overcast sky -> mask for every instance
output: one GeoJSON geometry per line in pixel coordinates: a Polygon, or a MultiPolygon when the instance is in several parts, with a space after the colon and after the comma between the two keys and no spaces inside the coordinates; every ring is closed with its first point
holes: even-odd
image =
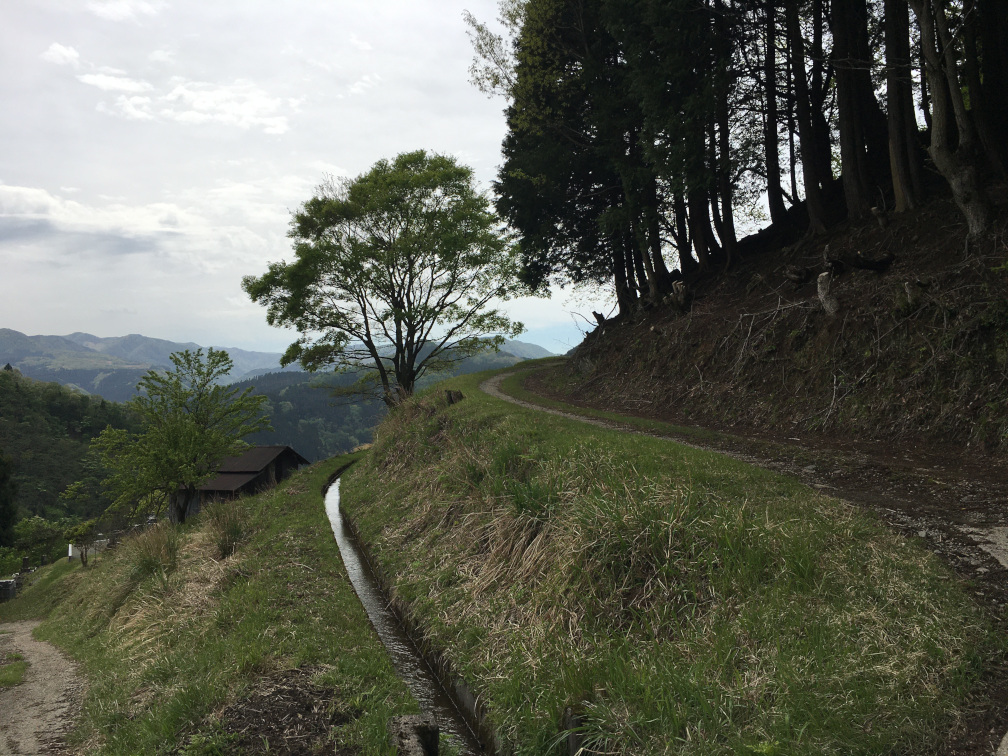
{"type": "MultiPolygon", "coordinates": [[[[489,21],[496,17],[496,0],[314,0],[218,2],[203,0],[2,0],[0,28],[0,325],[31,334],[65,334],[80,330],[108,337],[137,332],[166,339],[268,351],[282,350],[295,336],[266,325],[263,308],[250,302],[239,285],[243,275],[263,273],[268,262],[291,257],[286,231],[289,215],[327,174],[357,176],[378,160],[419,148],[450,154],[472,167],[487,190],[498,166],[504,128],[503,101],[487,99],[469,84],[470,47],[462,10],[489,21]]],[[[590,310],[560,294],[551,300],[523,300],[506,306],[530,327],[523,339],[562,352],[581,339],[570,310],[590,310]]]]}

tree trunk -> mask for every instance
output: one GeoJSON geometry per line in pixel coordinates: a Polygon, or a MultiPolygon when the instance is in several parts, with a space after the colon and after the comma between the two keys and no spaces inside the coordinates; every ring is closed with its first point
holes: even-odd
{"type": "Polygon", "coordinates": [[[628,300],[630,308],[627,312],[631,312],[636,307],[638,300],[639,289],[636,278],[636,273],[634,263],[634,257],[632,245],[626,244],[625,236],[621,234],[617,240],[615,237],[613,243],[617,245],[623,260],[624,269],[626,273],[625,278],[627,286],[628,300]]]}
{"type": "Polygon", "coordinates": [[[964,68],[969,95],[969,111],[985,154],[987,164],[1001,177],[1005,177],[1005,145],[998,135],[997,130],[991,119],[991,107],[989,103],[989,86],[984,84],[980,65],[978,48],[979,40],[978,26],[979,20],[976,0],[966,0],[964,10],[964,19],[962,35],[964,68]]]}
{"type": "Polygon", "coordinates": [[[811,159],[815,162],[817,175],[822,186],[825,187],[827,180],[832,181],[833,177],[831,130],[826,118],[827,102],[832,74],[828,72],[827,61],[823,45],[825,21],[823,6],[823,0],[813,0],[813,35],[811,53],[811,85],[809,93],[809,100],[811,108],[812,140],[815,154],[809,158],[803,157],[803,161],[811,159]]]}
{"type": "Polygon", "coordinates": [[[1008,4],[1003,0],[978,0],[979,28],[980,44],[982,51],[982,69],[983,83],[990,122],[994,136],[1002,146],[1008,145],[1008,4]]]}
{"type": "Polygon", "coordinates": [[[721,0],[715,0],[715,19],[716,41],[719,62],[717,84],[714,95],[716,99],[713,129],[717,129],[717,146],[714,165],[716,186],[721,212],[721,225],[718,232],[725,255],[725,268],[733,264],[737,243],[734,215],[733,190],[731,175],[730,111],[729,102],[733,74],[731,69],[732,47],[725,9],[721,0]]]}
{"type": "Polygon", "coordinates": [[[691,276],[697,272],[699,262],[693,258],[691,253],[692,243],[692,238],[690,233],[689,218],[686,201],[680,192],[674,192],[673,203],[675,217],[674,221],[680,269],[681,273],[685,277],[691,276]]]}
{"type": "Polygon", "coordinates": [[[971,127],[959,119],[965,116],[957,74],[954,69],[954,55],[943,9],[939,6],[935,15],[931,0],[909,0],[920,25],[922,43],[926,60],[926,69],[932,103],[931,142],[930,152],[936,166],[949,183],[954,199],[966,218],[971,240],[987,232],[991,219],[991,206],[982,188],[972,149],[973,144],[971,127]],[[959,128],[958,148],[953,149],[948,113],[951,108],[956,112],[955,126],[959,128]],[[944,56],[939,57],[938,49],[939,36],[943,39],[944,56]],[[953,63],[953,70],[947,70],[948,63],[953,63]],[[944,34],[939,27],[945,27],[944,34]]]}
{"type": "Polygon", "coordinates": [[[737,235],[734,222],[733,189],[732,184],[730,158],[731,153],[730,140],[730,131],[727,95],[719,101],[719,128],[720,157],[718,168],[718,184],[722,213],[722,219],[723,231],[720,235],[721,241],[725,254],[725,264],[727,268],[734,262],[737,245],[737,235]]]}
{"type": "Polygon", "coordinates": [[[815,139],[805,67],[804,41],[801,33],[798,0],[787,0],[787,16],[790,58],[794,81],[798,131],[801,150],[806,204],[809,220],[809,227],[812,232],[818,234],[826,230],[826,216],[821,187],[823,178],[820,174],[816,155],[819,149],[815,139]]]}
{"type": "Polygon", "coordinates": [[[636,297],[632,295],[627,280],[627,271],[623,254],[618,245],[610,241],[611,266],[619,314],[626,315],[632,311],[636,303],[636,297]]]}
{"type": "Polygon", "coordinates": [[[659,293],[664,294],[667,290],[671,282],[671,276],[663,256],[660,226],[660,212],[658,196],[657,180],[653,172],[649,171],[645,189],[646,193],[645,202],[645,218],[647,226],[647,235],[652,264],[657,278],[659,293]]]}
{"type": "Polygon", "coordinates": [[[768,203],[772,225],[784,225],[788,220],[781,187],[778,130],[778,114],[776,76],[776,21],[774,0],[766,0],[765,5],[766,18],[764,68],[765,100],[764,149],[765,155],[768,203]]]}
{"type": "Polygon", "coordinates": [[[866,0],[833,0],[831,24],[834,36],[834,57],[836,72],[842,170],[844,190],[849,216],[854,219],[864,218],[870,212],[874,187],[883,178],[875,173],[886,163],[887,141],[885,120],[874,96],[870,73],[871,63],[867,29],[868,13],[866,0]]]}
{"type": "Polygon", "coordinates": [[[912,83],[910,63],[909,12],[906,0],[885,0],[886,69],[890,164],[896,211],[900,213],[918,206],[921,187],[919,173],[915,170],[918,159],[916,141],[910,127],[913,117],[912,83]]]}
{"type": "Polygon", "coordinates": [[[699,265],[697,266],[701,272],[707,272],[710,268],[710,261],[711,251],[709,238],[711,234],[706,193],[695,190],[690,193],[688,200],[688,213],[690,232],[699,265]]]}

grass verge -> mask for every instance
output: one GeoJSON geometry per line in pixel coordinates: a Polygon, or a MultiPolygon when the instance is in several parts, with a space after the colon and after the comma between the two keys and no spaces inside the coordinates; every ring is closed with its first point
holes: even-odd
{"type": "Polygon", "coordinates": [[[22,682],[28,665],[20,654],[10,653],[0,660],[0,688],[16,686],[22,682]]]}
{"type": "Polygon", "coordinates": [[[385,723],[394,714],[416,712],[416,704],[394,672],[347,578],[323,506],[321,491],[330,475],[349,460],[343,456],[300,471],[271,492],[240,500],[241,514],[222,506],[179,528],[165,523],[125,542],[86,570],[65,564],[49,567],[19,598],[0,607],[0,620],[45,616],[36,636],[55,643],[83,664],[90,685],[72,745],[84,752],[108,754],[163,753],[205,754],[283,752],[295,745],[297,753],[387,754],[385,723]]]}
{"type": "Polygon", "coordinates": [[[787,478],[719,455],[660,439],[629,435],[507,405],[478,392],[483,375],[458,378],[443,385],[463,391],[467,400],[447,408],[435,392],[402,406],[377,430],[371,454],[343,479],[342,502],[417,620],[489,705],[497,732],[520,753],[564,753],[560,720],[569,706],[589,754],[844,754],[923,753],[935,750],[964,713],[964,704],[987,658],[1004,653],[1004,643],[934,557],[877,525],[869,516],[787,478]]]}
{"type": "MultiPolygon", "coordinates": [[[[508,395],[530,404],[571,414],[612,423],[641,432],[657,435],[663,435],[700,443],[719,438],[723,435],[713,431],[656,420],[587,407],[576,406],[536,394],[525,388],[525,380],[529,374],[538,371],[549,381],[554,374],[543,370],[561,366],[566,358],[544,358],[539,360],[525,362],[507,372],[501,384],[502,391],[508,395]]],[[[570,387],[565,383],[556,383],[554,387],[561,391],[570,387]]]]}

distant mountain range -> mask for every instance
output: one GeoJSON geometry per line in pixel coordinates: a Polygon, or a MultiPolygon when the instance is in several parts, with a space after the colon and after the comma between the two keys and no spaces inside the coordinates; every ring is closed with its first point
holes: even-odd
{"type": "MultiPolygon", "coordinates": [[[[0,329],[0,367],[9,364],[27,376],[40,380],[57,382],[112,401],[124,401],[134,395],[136,384],[147,370],[171,367],[169,355],[177,351],[200,348],[195,342],[181,343],[131,334],[126,336],[104,338],[79,332],[63,336],[44,335],[30,336],[11,329],[0,329]]],[[[235,348],[225,348],[234,363],[234,369],[229,377],[231,381],[247,380],[271,372],[299,370],[298,366],[280,367],[281,353],[249,351],[235,348]]],[[[553,353],[537,345],[516,341],[507,341],[501,351],[522,359],[530,359],[549,356],[553,353]]]]}

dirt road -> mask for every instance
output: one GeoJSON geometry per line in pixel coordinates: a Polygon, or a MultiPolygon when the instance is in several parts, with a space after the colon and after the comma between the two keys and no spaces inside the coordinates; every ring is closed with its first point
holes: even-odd
{"type": "Polygon", "coordinates": [[[28,665],[23,682],[11,688],[0,689],[0,756],[55,754],[65,753],[63,739],[79,709],[83,696],[84,686],[75,666],[60,650],[48,643],[35,640],[31,631],[39,624],[36,620],[0,624],[0,658],[11,652],[21,655],[28,665]]]}

